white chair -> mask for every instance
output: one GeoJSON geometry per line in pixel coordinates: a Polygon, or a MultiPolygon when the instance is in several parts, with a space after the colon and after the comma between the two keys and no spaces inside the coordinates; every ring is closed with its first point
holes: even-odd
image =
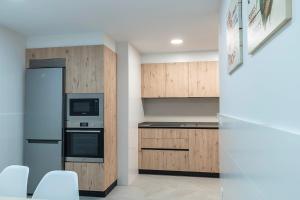
{"type": "Polygon", "coordinates": [[[11,197],[15,197],[26,198],[27,196],[27,184],[28,180],[29,168],[24,166],[22,166],[13,165],[5,168],[0,174],[0,196],[11,197]]]}
{"type": "Polygon", "coordinates": [[[37,199],[58,200],[79,200],[78,180],[78,176],[75,172],[67,171],[53,171],[48,173],[47,173],[40,182],[37,187],[32,197],[32,199],[37,199]]]}

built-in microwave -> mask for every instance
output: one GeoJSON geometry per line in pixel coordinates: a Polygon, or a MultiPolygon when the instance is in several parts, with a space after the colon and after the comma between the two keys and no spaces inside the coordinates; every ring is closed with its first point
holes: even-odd
{"type": "Polygon", "coordinates": [[[103,119],[104,101],[104,97],[103,93],[79,93],[81,94],[75,93],[71,93],[73,94],[67,94],[67,115],[66,120],[67,118],[66,127],[69,128],[103,128],[103,119]]]}

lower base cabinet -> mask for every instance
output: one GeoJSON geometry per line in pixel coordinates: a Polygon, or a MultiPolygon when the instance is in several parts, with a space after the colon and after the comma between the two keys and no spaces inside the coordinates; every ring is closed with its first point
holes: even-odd
{"type": "Polygon", "coordinates": [[[189,171],[200,172],[219,173],[219,135],[218,130],[214,129],[196,129],[195,131],[191,131],[189,134],[189,171]]]}
{"type": "Polygon", "coordinates": [[[171,170],[179,171],[186,170],[188,167],[189,162],[188,157],[188,152],[186,151],[175,151],[167,150],[169,151],[157,150],[145,150],[141,152],[141,158],[142,168],[145,169],[153,169],[162,170],[173,171],[171,170]]]}
{"type": "Polygon", "coordinates": [[[84,191],[103,191],[105,190],[104,185],[104,168],[102,163],[84,163],[66,162],[65,165],[65,170],[72,171],[76,172],[78,175],[79,186],[79,190],[84,191]]]}
{"type": "Polygon", "coordinates": [[[219,136],[218,129],[165,129],[139,128],[139,169],[143,171],[147,170],[152,171],[152,170],[165,171],[192,172],[192,173],[197,172],[204,174],[219,174],[219,136]]]}

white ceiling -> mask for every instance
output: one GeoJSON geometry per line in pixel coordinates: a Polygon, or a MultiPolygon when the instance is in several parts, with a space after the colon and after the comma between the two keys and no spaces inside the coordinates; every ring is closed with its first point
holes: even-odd
{"type": "Polygon", "coordinates": [[[195,51],[214,50],[218,49],[218,9],[221,0],[0,0],[0,24],[15,30],[29,37],[34,36],[57,34],[65,34],[103,32],[107,34],[116,41],[128,41],[143,53],[164,52],[195,51]],[[170,40],[178,37],[184,39],[184,44],[180,46],[175,47],[170,44],[170,40]]]}

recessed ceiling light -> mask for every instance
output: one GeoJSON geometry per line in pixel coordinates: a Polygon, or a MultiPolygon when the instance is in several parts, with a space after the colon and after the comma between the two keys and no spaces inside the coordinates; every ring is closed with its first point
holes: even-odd
{"type": "Polygon", "coordinates": [[[183,43],[183,40],[181,39],[173,39],[172,41],[171,39],[171,44],[175,45],[179,45],[183,43]]]}

